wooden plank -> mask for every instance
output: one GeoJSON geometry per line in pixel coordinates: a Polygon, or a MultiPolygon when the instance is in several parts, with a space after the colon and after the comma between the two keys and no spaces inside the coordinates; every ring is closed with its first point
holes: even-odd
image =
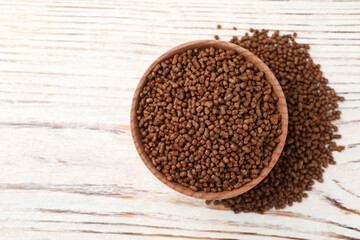
{"type": "Polygon", "coordinates": [[[174,1],[147,0],[139,1],[90,1],[0,0],[0,129],[2,137],[0,141],[0,212],[0,232],[3,239],[298,239],[360,239],[360,189],[359,185],[360,155],[360,138],[358,132],[360,128],[360,2],[234,1],[174,1]],[[316,185],[303,202],[279,211],[272,210],[263,215],[251,214],[236,214],[216,206],[206,206],[203,201],[179,195],[158,182],[147,170],[140,160],[132,143],[129,127],[129,112],[133,92],[141,75],[156,57],[177,44],[198,39],[212,39],[214,34],[219,34],[222,40],[228,40],[234,35],[241,35],[250,28],[280,29],[284,32],[298,32],[298,41],[310,44],[313,58],[322,68],[332,87],[347,100],[340,105],[343,117],[336,122],[343,137],[337,143],[347,146],[344,152],[333,154],[338,164],[328,168],[324,176],[324,183],[316,185]],[[216,24],[222,24],[223,29],[216,29],[216,24]],[[234,25],[238,31],[231,30],[234,25]]]}

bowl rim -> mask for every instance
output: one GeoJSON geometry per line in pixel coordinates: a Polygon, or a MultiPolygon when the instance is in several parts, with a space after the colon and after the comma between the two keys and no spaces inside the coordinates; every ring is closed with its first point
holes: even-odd
{"type": "Polygon", "coordinates": [[[275,76],[264,62],[248,50],[237,45],[229,42],[213,40],[198,40],[185,43],[177,46],[169,50],[156,59],[147,69],[142,76],[135,90],[132,102],[130,116],[130,128],[133,141],[137,151],[141,159],[145,165],[156,178],[169,187],[174,190],[185,195],[196,198],[210,200],[217,200],[234,197],[242,194],[250,190],[262,181],[269,173],[278,161],[284,146],[288,130],[288,111],[285,96],[280,85],[275,76]],[[265,73],[267,79],[270,83],[279,99],[277,103],[277,107],[281,116],[281,126],[282,132],[279,138],[280,142],[277,145],[272,155],[271,161],[267,167],[263,168],[258,177],[239,188],[215,193],[211,192],[206,193],[202,191],[195,192],[189,188],[183,186],[178,183],[169,181],[164,174],[158,171],[153,164],[144,150],[138,125],[137,116],[137,110],[140,98],[139,95],[142,89],[145,85],[147,81],[147,77],[156,65],[173,56],[189,49],[201,48],[210,48],[208,47],[221,48],[227,50],[234,50],[239,54],[245,57],[247,61],[252,63],[265,73]]]}

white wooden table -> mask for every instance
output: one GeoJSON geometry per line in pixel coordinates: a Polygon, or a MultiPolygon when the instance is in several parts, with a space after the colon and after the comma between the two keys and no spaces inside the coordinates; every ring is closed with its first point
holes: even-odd
{"type": "Polygon", "coordinates": [[[114,0],[108,1],[96,0],[78,1],[64,0],[0,0],[0,239],[178,239],[360,239],[360,2],[302,2],[208,1],[114,0]],[[323,184],[317,184],[304,202],[279,211],[273,210],[263,215],[253,214],[236,214],[218,207],[206,206],[204,201],[183,196],[169,189],[153,177],[140,160],[133,145],[129,129],[129,113],[132,95],[141,75],[156,57],[170,48],[184,42],[199,39],[212,39],[214,34],[219,34],[222,40],[229,40],[233,34],[242,35],[249,27],[258,28],[279,29],[285,32],[298,32],[298,42],[311,44],[311,54],[338,93],[347,99],[340,106],[343,118],[337,122],[342,138],[337,142],[346,146],[345,152],[333,154],[338,164],[327,169],[323,184]],[[223,29],[216,29],[216,24],[222,24],[223,29]],[[231,30],[234,25],[238,31],[231,30]]]}

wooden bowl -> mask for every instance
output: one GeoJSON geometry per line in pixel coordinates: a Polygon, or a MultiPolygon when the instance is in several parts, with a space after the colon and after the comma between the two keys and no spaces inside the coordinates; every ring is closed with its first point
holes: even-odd
{"type": "Polygon", "coordinates": [[[278,160],[284,146],[288,129],[288,114],[286,102],[284,94],[279,83],[267,65],[251,52],[237,45],[228,42],[211,40],[201,40],[185,43],[173,48],[162,55],[150,65],[143,75],[135,91],[131,108],[131,132],[134,143],[139,155],[146,166],[153,174],[157,178],[167,186],[185,195],[197,198],[211,200],[222,199],[234,197],[244,193],[250,190],[264,179],[272,169],[278,160]],[[281,123],[282,133],[280,137],[280,141],[273,152],[272,158],[268,166],[262,170],[259,176],[255,179],[241,187],[230,191],[225,191],[214,193],[206,193],[202,191],[196,192],[175,182],[172,182],[167,179],[163,173],[157,171],[155,167],[145,152],[141,139],[141,136],[139,131],[136,110],[137,112],[139,101],[139,95],[146,82],[146,78],[152,71],[156,64],[160,63],[176,54],[181,53],[189,49],[200,48],[207,48],[209,47],[220,48],[228,50],[234,50],[245,57],[248,61],[252,63],[265,73],[267,79],[271,84],[275,92],[279,99],[277,106],[281,116],[281,123]]]}

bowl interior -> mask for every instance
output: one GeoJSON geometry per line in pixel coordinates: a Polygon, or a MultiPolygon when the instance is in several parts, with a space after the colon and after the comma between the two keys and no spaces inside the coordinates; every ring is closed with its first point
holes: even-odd
{"type": "Polygon", "coordinates": [[[259,58],[249,51],[235,44],[223,41],[207,40],[194,41],[183,44],[176,47],[163,54],[150,65],[143,75],[135,91],[131,108],[131,132],[134,143],[140,157],[148,169],[152,172],[155,177],[172,189],[185,195],[197,198],[210,200],[230,198],[237,196],[249,190],[255,186],[265,178],[274,166],[279,158],[285,143],[288,129],[288,114],[286,102],[284,94],[279,83],[273,74],[264,62],[262,62],[259,58]],[[225,191],[214,193],[206,193],[202,191],[195,192],[190,189],[179,184],[168,180],[163,173],[157,171],[155,167],[147,155],[144,150],[138,125],[136,110],[137,110],[139,102],[139,95],[147,80],[146,78],[152,71],[156,64],[160,63],[176,54],[181,53],[189,49],[200,48],[209,48],[207,47],[221,48],[227,50],[234,50],[239,54],[245,57],[248,61],[252,63],[265,73],[267,79],[272,86],[275,93],[279,99],[277,105],[277,107],[281,115],[281,125],[282,133],[280,136],[280,141],[277,145],[272,155],[272,158],[268,166],[263,169],[257,178],[237,189],[229,191],[225,191]]]}

